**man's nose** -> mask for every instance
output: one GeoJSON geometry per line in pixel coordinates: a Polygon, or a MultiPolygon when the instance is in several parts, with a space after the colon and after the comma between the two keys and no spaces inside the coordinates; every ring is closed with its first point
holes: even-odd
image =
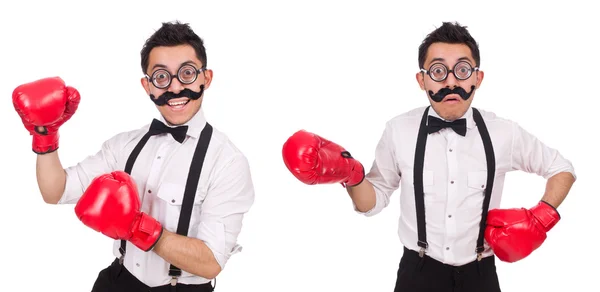
{"type": "Polygon", "coordinates": [[[449,88],[454,88],[458,86],[458,81],[454,75],[453,72],[449,72],[447,77],[445,81],[446,86],[451,87],[449,88]]]}
{"type": "Polygon", "coordinates": [[[179,80],[175,77],[174,77],[171,82],[170,86],[169,86],[168,90],[176,94],[177,94],[184,89],[184,87],[179,80]]]}

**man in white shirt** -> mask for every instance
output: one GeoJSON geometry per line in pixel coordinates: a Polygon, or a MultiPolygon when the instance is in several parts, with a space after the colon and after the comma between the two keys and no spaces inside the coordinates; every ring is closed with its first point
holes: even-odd
{"type": "Polygon", "coordinates": [[[358,213],[368,216],[376,215],[388,205],[393,192],[401,188],[400,201],[401,207],[398,234],[404,249],[397,276],[395,291],[437,291],[484,291],[488,292],[501,291],[495,267],[495,258],[508,262],[517,261],[527,256],[541,245],[546,238],[546,234],[560,219],[557,209],[567,195],[575,179],[574,167],[558,151],[547,146],[514,122],[497,116],[493,113],[471,107],[475,92],[485,76],[479,68],[480,60],[478,45],[466,28],[457,24],[445,23],[427,36],[419,48],[419,61],[420,71],[415,75],[419,85],[426,93],[431,106],[417,108],[396,116],[387,122],[376,150],[375,158],[370,170],[366,175],[362,164],[351,156],[345,148],[315,134],[302,130],[295,133],[283,144],[283,158],[287,167],[297,179],[307,184],[340,183],[345,186],[358,213]],[[538,205],[529,209],[499,209],[506,172],[518,170],[537,174],[547,179],[547,186],[538,205]]]}
{"type": "Polygon", "coordinates": [[[86,226],[115,239],[113,250],[116,258],[110,266],[100,272],[92,291],[213,291],[212,282],[223,269],[230,256],[241,249],[236,242],[241,229],[244,214],[248,212],[254,200],[254,190],[247,159],[226,136],[207,122],[201,108],[203,94],[210,86],[213,73],[207,66],[205,49],[202,41],[186,23],[164,23],[146,42],[141,52],[141,62],[144,75],[140,81],[161,116],[142,128],[119,133],[105,142],[100,151],[73,166],[63,169],[57,151],[59,144],[58,128],[76,112],[80,99],[77,89],[66,85],[59,77],[47,78],[18,86],[13,93],[13,103],[25,126],[33,137],[33,150],[37,155],[37,178],[43,199],[50,204],[76,204],[75,211],[78,217],[86,226]]]}

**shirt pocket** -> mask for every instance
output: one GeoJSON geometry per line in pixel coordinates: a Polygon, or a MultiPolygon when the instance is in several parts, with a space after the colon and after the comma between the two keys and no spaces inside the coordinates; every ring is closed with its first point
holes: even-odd
{"type": "MultiPolygon", "coordinates": [[[[152,207],[155,209],[156,213],[161,214],[163,225],[166,229],[176,233],[183,204],[185,192],[185,187],[180,184],[171,183],[167,182],[163,182],[159,188],[157,196],[158,200],[157,205],[152,207]]],[[[198,219],[201,212],[202,203],[206,197],[206,193],[200,186],[196,191],[190,221],[188,235],[193,234],[193,231],[197,229],[198,219]]]]}
{"type": "MultiPolygon", "coordinates": [[[[438,196],[435,192],[435,175],[434,171],[430,170],[423,170],[423,174],[422,178],[423,182],[423,192],[426,200],[438,200],[437,196],[438,196]]],[[[403,171],[403,179],[405,183],[409,183],[405,186],[409,186],[411,188],[411,192],[414,192],[414,183],[415,185],[414,176],[414,172],[411,168],[403,171]]]]}
{"type": "Polygon", "coordinates": [[[487,186],[487,171],[472,171],[467,173],[467,193],[465,199],[467,203],[470,207],[482,209],[485,194],[485,190],[487,186]]]}
{"type": "Polygon", "coordinates": [[[435,172],[432,170],[423,170],[423,193],[425,196],[425,203],[426,207],[431,206],[442,203],[446,201],[446,195],[440,192],[436,189],[435,182],[435,172]]]}
{"type": "Polygon", "coordinates": [[[431,190],[431,187],[434,186],[434,172],[430,170],[424,170],[423,173],[423,184],[424,190],[426,189],[431,190]]]}

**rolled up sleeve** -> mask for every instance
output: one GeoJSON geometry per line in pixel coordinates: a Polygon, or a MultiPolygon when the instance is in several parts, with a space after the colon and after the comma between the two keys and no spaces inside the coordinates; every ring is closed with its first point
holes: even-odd
{"type": "Polygon", "coordinates": [[[368,217],[376,215],[389,205],[391,194],[398,189],[400,181],[400,172],[398,168],[394,151],[395,151],[392,134],[393,132],[390,123],[388,122],[382,135],[376,147],[375,157],[370,170],[366,175],[365,179],[369,181],[374,186],[376,197],[376,201],[375,205],[372,209],[365,212],[362,212],[356,208],[354,204],[354,210],[358,213],[368,217]]]}
{"type": "Polygon", "coordinates": [[[562,172],[570,172],[576,180],[576,175],[572,163],[563,157],[559,151],[546,145],[533,135],[525,130],[519,125],[515,123],[513,126],[513,137],[512,158],[511,162],[513,170],[519,170],[539,175],[546,179],[562,172]]]}
{"type": "Polygon", "coordinates": [[[65,189],[58,203],[59,204],[75,204],[83,194],[85,190],[96,176],[113,171],[116,167],[116,160],[114,151],[114,145],[116,137],[113,138],[104,142],[100,150],[94,155],[90,155],[80,162],[65,169],[66,175],[66,182],[65,189]]]}
{"type": "Polygon", "coordinates": [[[245,156],[240,154],[233,157],[217,175],[217,178],[211,183],[206,197],[202,205],[197,237],[204,242],[212,252],[216,260],[223,270],[231,255],[238,251],[237,238],[241,231],[243,218],[253,204],[255,195],[252,179],[248,162],[245,156]]]}

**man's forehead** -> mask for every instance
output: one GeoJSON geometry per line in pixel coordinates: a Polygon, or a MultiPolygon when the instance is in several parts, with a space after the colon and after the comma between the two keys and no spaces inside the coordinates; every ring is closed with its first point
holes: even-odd
{"type": "Polygon", "coordinates": [[[464,44],[456,44],[438,43],[434,43],[429,47],[425,64],[429,64],[437,62],[448,64],[454,64],[460,61],[467,61],[473,64],[474,62],[470,48],[464,44]]]}
{"type": "Polygon", "coordinates": [[[149,68],[162,67],[176,70],[181,66],[187,64],[191,64],[201,68],[202,64],[201,62],[197,57],[194,49],[190,46],[174,46],[172,47],[159,47],[153,48],[150,53],[149,60],[149,68]]]}
{"type": "Polygon", "coordinates": [[[181,67],[185,65],[193,65],[193,66],[198,68],[202,67],[199,61],[187,60],[186,61],[180,62],[160,62],[150,63],[150,69],[164,69],[176,71],[177,70],[181,67]]]}

